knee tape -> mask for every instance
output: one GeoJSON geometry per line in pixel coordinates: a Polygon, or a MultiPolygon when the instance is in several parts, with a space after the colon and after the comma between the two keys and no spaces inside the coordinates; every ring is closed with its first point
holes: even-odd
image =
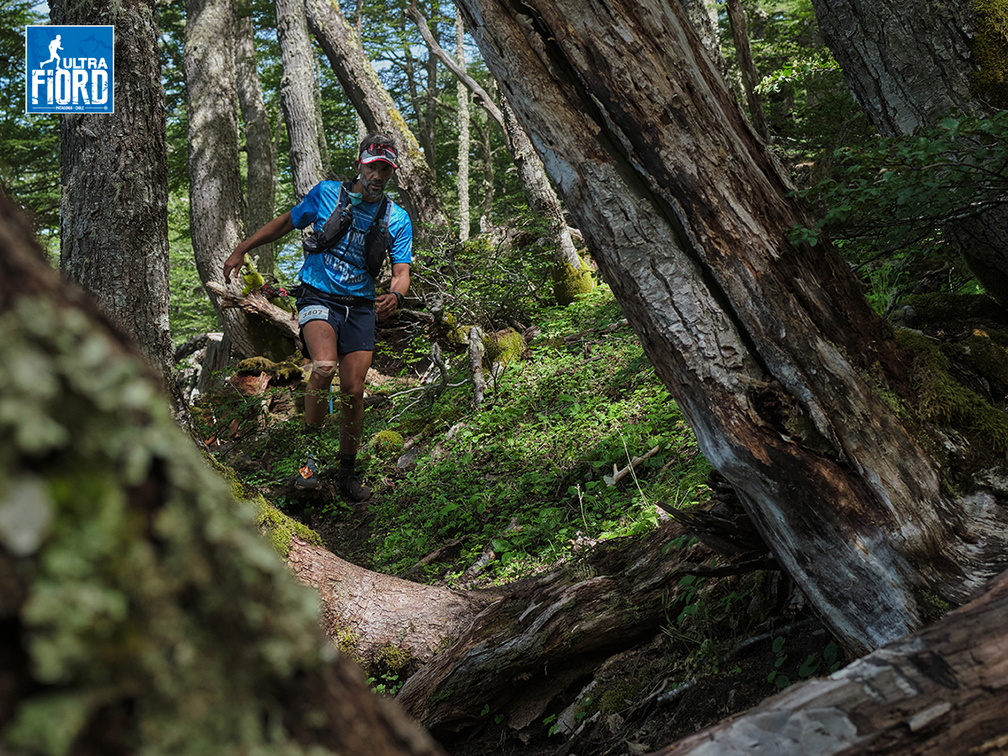
{"type": "Polygon", "coordinates": [[[311,364],[311,372],[319,374],[321,377],[329,379],[334,375],[338,363],[334,361],[313,361],[311,364]]]}

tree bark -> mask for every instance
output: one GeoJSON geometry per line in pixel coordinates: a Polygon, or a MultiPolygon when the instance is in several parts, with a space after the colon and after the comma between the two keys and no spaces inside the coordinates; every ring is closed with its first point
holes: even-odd
{"type": "Polygon", "coordinates": [[[284,72],[281,81],[281,102],[290,144],[290,157],[295,193],[295,201],[299,201],[313,186],[326,177],[329,167],[325,158],[325,137],[318,107],[318,86],[316,80],[316,65],[314,52],[308,32],[303,0],[277,0],[276,5],[278,35],[284,72]]]}
{"type": "MultiPolygon", "coordinates": [[[[233,0],[187,0],[187,16],[185,28],[185,71],[187,99],[190,194],[190,231],[197,269],[204,285],[215,282],[223,285],[223,262],[244,236],[242,228],[243,203],[238,153],[237,99],[235,53],[236,42],[233,0]]],[[[211,295],[211,300],[233,349],[244,356],[267,353],[273,334],[252,324],[241,310],[222,308],[218,297],[211,295]]]]}
{"type": "MultiPolygon", "coordinates": [[[[470,129],[469,90],[460,79],[456,84],[456,92],[458,104],[457,122],[458,130],[458,168],[456,181],[459,207],[459,240],[463,242],[468,241],[470,234],[469,171],[470,164],[469,157],[471,144],[470,129]]],[[[460,14],[456,15],[456,53],[459,66],[464,70],[466,65],[464,24],[460,14]]]]}
{"type": "Polygon", "coordinates": [[[390,700],[379,700],[370,692],[359,668],[324,643],[318,628],[317,597],[299,585],[253,525],[248,503],[239,503],[170,416],[156,378],[125,336],[82,293],[64,283],[45,261],[25,217],[0,194],[0,435],[5,439],[0,470],[0,576],[2,580],[0,678],[0,751],[7,753],[129,754],[149,751],[227,753],[289,753],[305,751],[386,756],[433,756],[443,751],[390,700]]]}
{"type": "MultiPolygon", "coordinates": [[[[276,157],[269,117],[262,96],[256,60],[252,18],[250,13],[239,17],[237,25],[237,73],[238,93],[244,125],[247,170],[246,179],[246,207],[244,232],[246,236],[263,226],[276,215],[275,202],[275,173],[276,157]]],[[[255,250],[258,271],[265,274],[275,273],[275,246],[271,243],[262,245],[255,250]]]]}
{"type": "Polygon", "coordinates": [[[1004,715],[1008,701],[1008,637],[1003,620],[1008,607],[1008,572],[995,579],[980,597],[915,635],[894,642],[829,676],[794,686],[749,711],[658,751],[652,756],[684,756],[688,754],[717,754],[721,756],[746,756],[753,753],[792,755],[844,753],[929,756],[1003,753],[1007,740],[1004,715]]]}
{"type": "Polygon", "coordinates": [[[914,406],[910,357],[895,344],[889,327],[874,314],[836,250],[792,245],[788,231],[804,221],[761,141],[756,138],[679,7],[650,0],[631,0],[585,5],[568,0],[532,0],[518,9],[497,0],[465,0],[462,5],[468,26],[581,229],[653,364],[693,427],[705,456],[736,487],[748,513],[777,558],[834,632],[855,652],[865,652],[920,626],[927,613],[926,594],[957,605],[1005,565],[1004,491],[997,483],[957,496],[945,485],[942,467],[890,404],[893,395],[914,406]],[[621,34],[598,34],[617,27],[621,34]]]}
{"type": "Polygon", "coordinates": [[[60,216],[61,268],[67,278],[88,291],[121,329],[130,335],[167,382],[173,364],[168,313],[167,164],[164,104],[157,58],[157,31],[152,2],[138,0],[122,3],[93,0],[78,2],[53,0],[50,10],[53,24],[107,24],[115,26],[115,97],[118,103],[114,114],[66,115],[61,118],[62,199],[60,216]]]}
{"type": "Polygon", "coordinates": [[[770,138],[766,121],[763,111],[761,98],[756,90],[759,80],[755,67],[752,56],[745,13],[740,0],[728,0],[727,7],[734,44],[742,76],[745,97],[753,127],[764,141],[769,142],[770,138]]]}
{"type": "MultiPolygon", "coordinates": [[[[884,136],[907,135],[936,124],[946,116],[981,115],[997,110],[971,92],[979,57],[972,50],[979,34],[980,5],[972,2],[942,2],[935,0],[913,5],[886,0],[813,0],[816,16],[827,45],[839,63],[863,111],[884,136]]],[[[947,224],[944,229],[954,251],[961,255],[989,295],[1008,309],[1008,208],[995,207],[947,224]]]]}
{"type": "Polygon", "coordinates": [[[370,132],[378,131],[396,138],[400,146],[397,184],[406,196],[405,204],[420,224],[447,225],[447,218],[440,200],[434,175],[426,163],[416,140],[356,39],[356,34],[336,5],[324,0],[306,0],[309,27],[325,53],[345,93],[356,109],[370,132]]]}
{"type": "Polygon", "coordinates": [[[907,134],[952,114],[972,110],[979,112],[979,103],[971,103],[970,78],[972,72],[971,41],[974,13],[970,3],[929,0],[921,4],[910,5],[889,0],[812,0],[824,38],[866,114],[879,131],[888,135],[907,134]]]}

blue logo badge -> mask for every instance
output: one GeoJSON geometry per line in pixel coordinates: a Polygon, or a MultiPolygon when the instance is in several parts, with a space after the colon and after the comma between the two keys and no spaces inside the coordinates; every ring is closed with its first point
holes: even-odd
{"type": "Polygon", "coordinates": [[[113,113],[113,72],[114,26],[26,26],[26,113],[113,113]]]}

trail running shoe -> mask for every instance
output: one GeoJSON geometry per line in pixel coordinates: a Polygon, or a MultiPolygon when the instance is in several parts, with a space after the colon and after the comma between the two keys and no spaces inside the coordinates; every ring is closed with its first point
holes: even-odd
{"type": "Polygon", "coordinates": [[[355,502],[361,502],[367,500],[371,497],[372,492],[370,488],[362,484],[355,471],[341,471],[338,482],[341,494],[349,500],[355,502]]]}
{"type": "Polygon", "coordinates": [[[309,455],[305,463],[299,470],[294,482],[294,488],[304,490],[312,490],[318,487],[319,482],[318,475],[319,462],[314,455],[309,455]]]}

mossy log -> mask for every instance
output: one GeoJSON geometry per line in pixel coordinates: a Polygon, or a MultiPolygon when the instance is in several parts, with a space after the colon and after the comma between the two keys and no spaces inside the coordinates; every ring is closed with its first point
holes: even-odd
{"type": "Polygon", "coordinates": [[[9,754],[251,753],[436,754],[441,750],[393,704],[373,697],[359,668],[327,643],[318,627],[317,596],[297,582],[258,531],[253,507],[236,502],[227,485],[173,420],[157,379],[131,345],[83,294],[66,286],[44,260],[24,217],[0,194],[0,458],[0,753],[9,754]]]}

